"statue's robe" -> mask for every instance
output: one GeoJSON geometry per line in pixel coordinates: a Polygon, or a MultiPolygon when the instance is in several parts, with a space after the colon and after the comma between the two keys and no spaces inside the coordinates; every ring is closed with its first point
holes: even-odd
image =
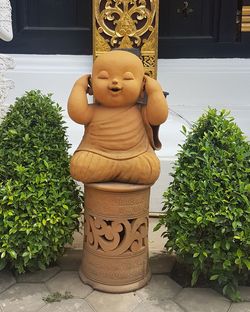
{"type": "Polygon", "coordinates": [[[96,120],[95,115],[90,123],[85,128],[85,132],[82,140],[71,160],[70,168],[71,174],[75,179],[86,183],[110,181],[115,181],[142,184],[153,184],[158,177],[160,170],[159,160],[155,154],[154,149],[160,148],[160,143],[158,139],[158,127],[151,127],[146,118],[146,106],[136,105],[128,108],[126,107],[118,113],[114,109],[108,118],[101,120],[96,120]]]}

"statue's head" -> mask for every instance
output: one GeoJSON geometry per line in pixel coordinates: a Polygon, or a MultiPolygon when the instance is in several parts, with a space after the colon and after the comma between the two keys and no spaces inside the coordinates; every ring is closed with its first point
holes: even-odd
{"type": "Polygon", "coordinates": [[[135,105],[144,87],[144,68],[140,59],[135,55],[126,51],[115,50],[115,51],[108,52],[100,56],[98,56],[93,65],[92,78],[92,82],[93,94],[97,102],[106,107],[119,107],[135,105]]]}

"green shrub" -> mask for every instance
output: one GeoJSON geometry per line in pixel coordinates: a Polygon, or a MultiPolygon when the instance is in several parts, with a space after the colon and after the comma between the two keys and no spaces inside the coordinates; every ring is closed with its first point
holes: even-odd
{"type": "Polygon", "coordinates": [[[14,105],[10,109],[0,126],[0,270],[8,265],[20,273],[28,270],[43,269],[55,260],[63,252],[65,244],[72,242],[73,231],[78,228],[81,208],[81,194],[75,183],[69,175],[69,159],[68,152],[69,144],[66,138],[66,128],[63,121],[60,107],[51,100],[51,96],[42,95],[40,91],[30,91],[22,97],[17,99],[14,105]]]}
{"type": "Polygon", "coordinates": [[[173,180],[168,189],[164,194],[164,208],[165,212],[155,230],[164,225],[167,229],[162,235],[167,238],[166,247],[169,252],[175,252],[180,259],[192,267],[192,278],[191,285],[195,285],[201,273],[217,287],[223,290],[223,293],[235,301],[239,300],[238,283],[248,277],[250,266],[250,146],[237,125],[225,110],[218,112],[214,109],[209,109],[193,126],[189,134],[183,126],[183,132],[186,137],[185,141],[177,155],[178,157],[174,167],[173,180]]]}

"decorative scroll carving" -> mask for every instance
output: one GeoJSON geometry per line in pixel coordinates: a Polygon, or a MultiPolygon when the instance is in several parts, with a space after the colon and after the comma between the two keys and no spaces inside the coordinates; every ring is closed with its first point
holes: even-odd
{"type": "MultiPolygon", "coordinates": [[[[0,54],[0,122],[6,113],[8,109],[8,105],[3,103],[7,97],[9,89],[14,88],[14,83],[12,80],[4,78],[4,72],[10,69],[14,68],[14,61],[12,58],[2,54],[0,54]]],[[[11,41],[13,37],[11,12],[12,12],[11,4],[9,0],[0,0],[0,39],[7,41],[11,41]]]]}
{"type": "Polygon", "coordinates": [[[9,0],[0,0],[0,39],[4,40],[5,41],[10,41],[13,39],[12,22],[12,16],[11,18],[12,10],[11,5],[9,0]]]}
{"type": "Polygon", "coordinates": [[[5,71],[7,71],[9,69],[13,69],[15,64],[14,65],[14,61],[12,57],[6,55],[0,54],[0,72],[5,71]]]}
{"type": "Polygon", "coordinates": [[[4,72],[8,70],[9,69],[13,69],[14,67],[14,61],[11,57],[4,55],[0,54],[0,122],[6,113],[8,109],[9,105],[5,104],[4,102],[8,95],[9,91],[9,90],[14,88],[14,83],[12,80],[4,78],[4,72]]]}
{"type": "Polygon", "coordinates": [[[155,78],[156,78],[156,68],[158,48],[158,13],[159,7],[158,0],[94,0],[93,5],[93,31],[94,53],[94,58],[102,53],[110,50],[114,48],[136,48],[140,50],[146,73],[155,78]]]}
{"type": "Polygon", "coordinates": [[[148,223],[147,217],[142,217],[134,219],[123,219],[107,220],[100,217],[92,216],[88,214],[85,214],[85,242],[90,249],[101,252],[105,252],[105,256],[115,256],[129,254],[139,252],[147,247],[148,223]]]}

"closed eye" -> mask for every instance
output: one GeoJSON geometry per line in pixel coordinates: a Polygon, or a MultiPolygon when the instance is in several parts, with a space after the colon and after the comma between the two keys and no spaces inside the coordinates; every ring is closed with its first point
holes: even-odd
{"type": "Polygon", "coordinates": [[[107,71],[102,71],[98,74],[97,78],[102,79],[108,79],[109,77],[109,75],[107,71]]]}
{"type": "Polygon", "coordinates": [[[135,78],[133,74],[134,73],[129,72],[125,72],[123,76],[123,80],[134,80],[135,78]]]}

